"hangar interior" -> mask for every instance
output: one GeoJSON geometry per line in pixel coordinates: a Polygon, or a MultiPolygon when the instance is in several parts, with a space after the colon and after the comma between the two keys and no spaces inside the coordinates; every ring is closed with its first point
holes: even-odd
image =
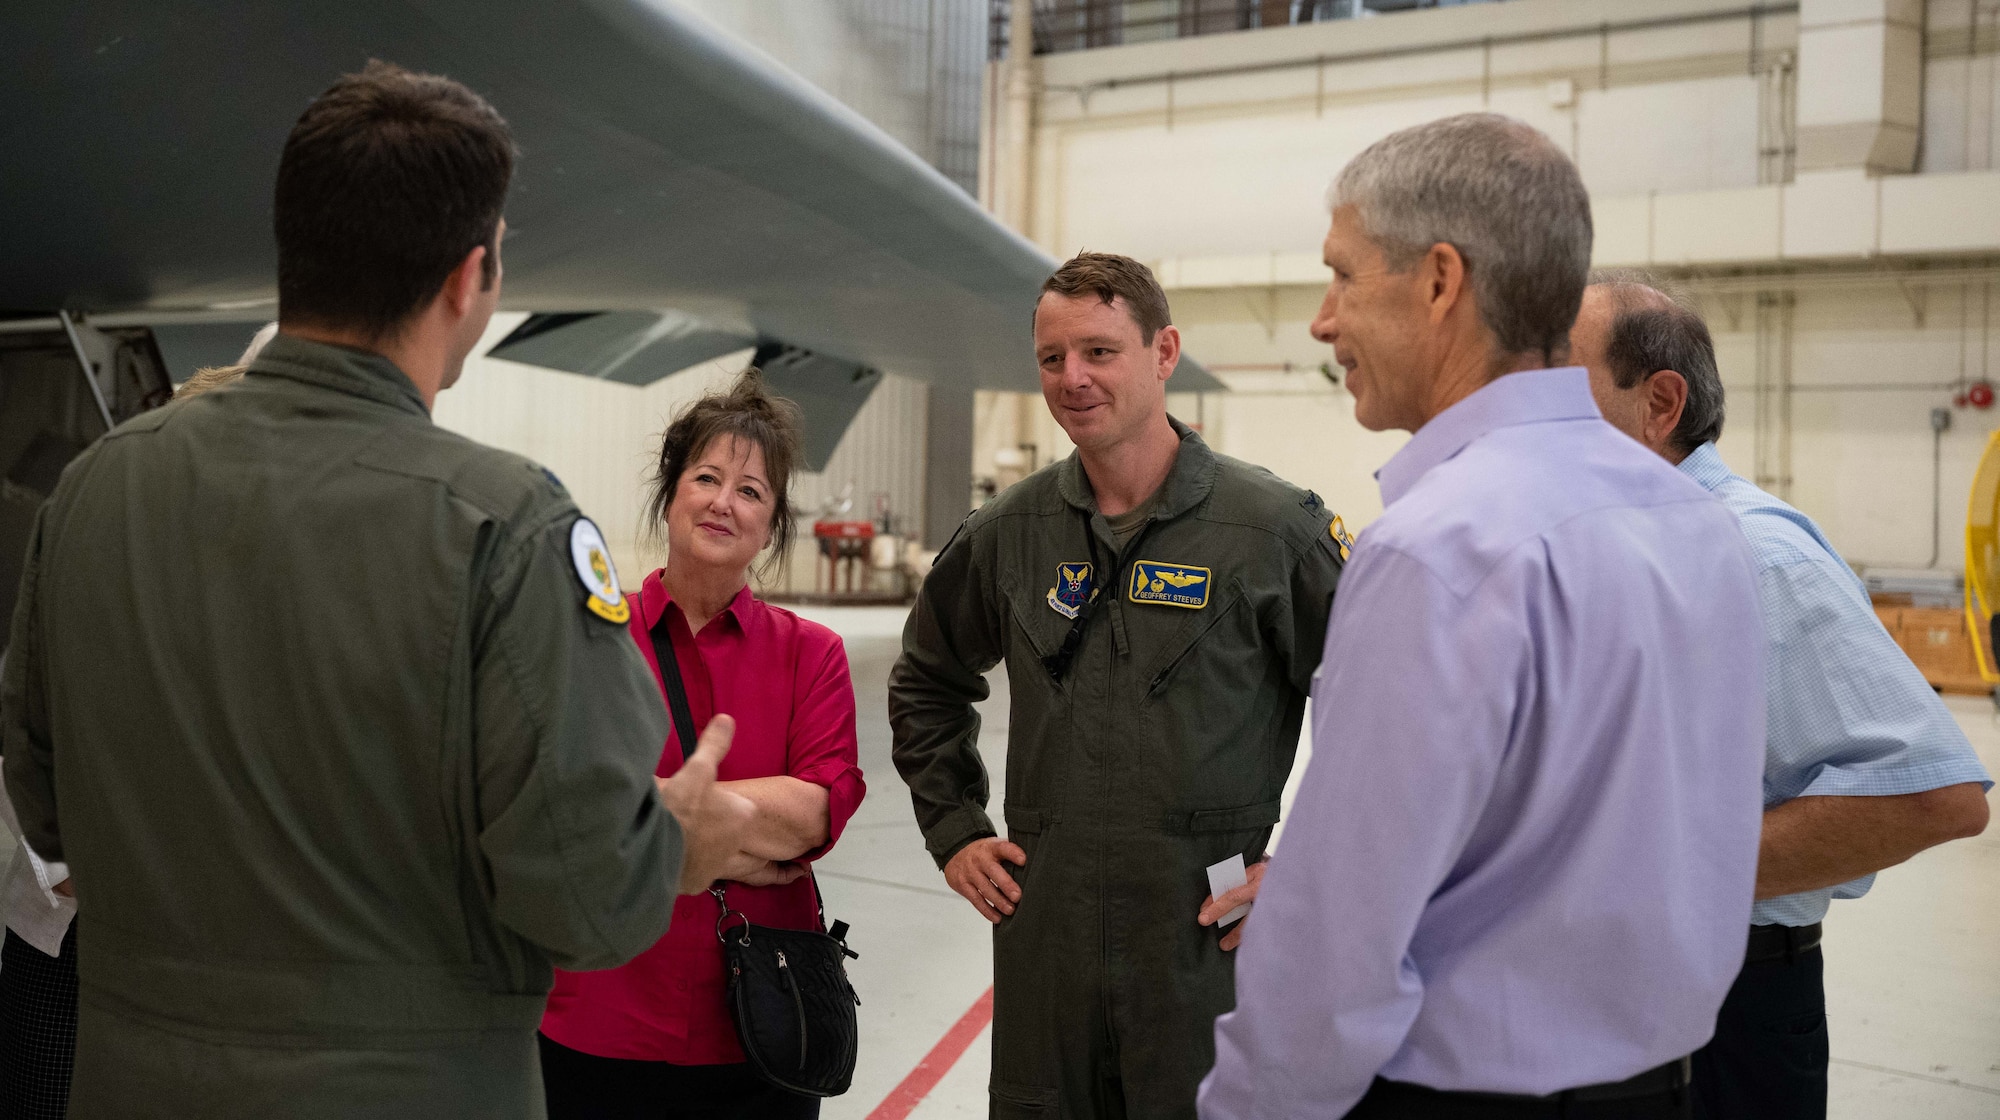
{"type": "MultiPolygon", "coordinates": [[[[2000,240],[2000,6],[1984,0],[1829,5],[1688,0],[1510,0],[1374,13],[1395,5],[1322,4],[1319,22],[1289,23],[1268,4],[1039,2],[1032,6],[859,0],[705,3],[701,10],[856,108],[967,188],[992,212],[1059,260],[1083,248],[1129,253],[1156,268],[1188,345],[1224,390],[1170,395],[1170,408],[1219,449],[1314,489],[1357,530],[1381,510],[1373,473],[1408,437],[1362,429],[1328,352],[1307,333],[1328,275],[1319,257],[1329,178],[1366,145],[1396,128],[1456,112],[1490,108],[1534,123],[1573,156],[1592,195],[1596,266],[1645,268],[1684,285],[1713,330],[1730,409],[1720,451],[1733,468],[1812,515],[1854,568],[1928,591],[1963,571],[1966,509],[1975,469],[2000,416],[1967,391],[1995,376],[2000,240]]],[[[1828,935],[1835,1117],[1986,1117],[2000,1109],[1999,844],[1989,836],[1932,851],[1883,877],[1868,899],[1837,904],[1828,935]]],[[[882,687],[902,617],[892,607],[820,611],[846,634],[862,693],[864,769],[882,778],[825,872],[830,900],[856,913],[895,912],[932,947],[916,959],[855,961],[856,983],[888,992],[864,1008],[864,1045],[897,1055],[825,1115],[870,1117],[981,995],[987,931],[939,881],[914,836],[864,677],[882,687]]],[[[850,517],[872,518],[883,500],[897,530],[935,549],[951,529],[924,521],[926,492],[991,493],[1072,449],[1037,394],[981,390],[972,399],[890,370],[822,470],[804,477],[797,501],[808,514],[852,497],[850,517]]],[[[729,375],[748,355],[736,353],[639,390],[487,360],[439,403],[439,421],[550,463],[605,525],[627,571],[649,568],[632,542],[648,439],[677,404],[729,375]],[[578,414],[605,419],[585,431],[566,422],[578,414]]],[[[984,1113],[983,1035],[908,1115],[984,1113]]],[[[1949,702],[1990,767],[2000,756],[1991,702],[1966,696],[1949,702]]],[[[803,540],[773,590],[810,591],[817,577],[814,542],[803,540]]],[[[1004,768],[1005,707],[990,703],[981,746],[996,777],[1004,768]]]]}
{"type": "MultiPolygon", "coordinates": [[[[1357,532],[1382,511],[1373,472],[1409,437],[1363,429],[1329,351],[1307,332],[1328,281],[1320,256],[1329,179],[1362,148],[1397,128],[1460,112],[1488,109],[1529,121],[1572,156],[1592,197],[1595,265],[1646,269],[1685,288],[1713,330],[1730,409],[1720,451],[1732,468],[1811,515],[1889,609],[1961,610],[1973,479],[1999,425],[2000,346],[2000,1],[1979,0],[672,0],[831,95],[925,161],[1031,244],[1058,261],[1087,248],[1143,259],[1164,284],[1193,359],[1169,407],[1216,448],[1314,490],[1357,532]]],[[[867,525],[879,539],[838,570],[810,531],[759,588],[842,632],[853,664],[870,797],[822,868],[830,914],[856,923],[864,1062],[851,1093],[827,1102],[823,1116],[894,1120],[983,1114],[988,1103],[981,999],[990,1000],[990,934],[930,864],[889,757],[884,694],[912,580],[975,505],[1073,449],[1037,395],[885,368],[857,370],[792,493],[803,520],[867,525]]],[[[2000,838],[1993,834],[1923,853],[1828,920],[1828,981],[1835,1118],[2000,1116],[2000,838]]],[[[762,355],[753,340],[635,385],[607,355],[588,376],[535,364],[527,307],[498,314],[459,385],[437,399],[437,423],[547,465],[601,526],[628,588],[659,563],[641,532],[645,484],[662,427],[675,410],[762,355]]],[[[255,303],[158,339],[174,378],[227,359],[262,319],[255,303]]],[[[1989,769],[2000,768],[2000,718],[1962,632],[1938,640],[1970,684],[1948,703],[1989,769]]],[[[1005,678],[996,677],[980,743],[991,774],[1005,773],[1005,678]]],[[[1034,368],[1025,320],[1016,360],[1025,390],[1034,368]]]]}
{"type": "MultiPolygon", "coordinates": [[[[2000,417],[1984,393],[2000,362],[1995,285],[2000,269],[2000,6],[1985,0],[1836,4],[1666,0],[1524,0],[1456,5],[1320,4],[1306,24],[1284,5],[1152,2],[989,5],[871,0],[705,3],[701,10],[859,110],[971,191],[996,215],[1059,260],[1084,248],[1130,253],[1157,269],[1190,352],[1222,383],[1223,391],[1170,394],[1170,408],[1219,449],[1314,489],[1357,530],[1381,510],[1373,473],[1408,437],[1362,429],[1327,351],[1307,333],[1327,280],[1319,253],[1329,178],[1366,145],[1396,128],[1456,112],[1489,108],[1528,120],[1570,152],[1592,194],[1596,266],[1644,268],[1683,285],[1713,330],[1730,410],[1720,451],[1733,468],[1812,515],[1854,568],[1947,605],[1963,569],[1967,502],[1976,468],[2000,417]]],[[[1828,970],[1835,1045],[1833,1116],[1980,1117],[2000,1111],[1999,843],[1989,836],[1934,851],[1883,877],[1869,898],[1835,905],[1828,970]]],[[[973,398],[889,370],[821,471],[804,476],[797,501],[808,514],[853,499],[847,518],[874,518],[883,502],[894,530],[935,549],[948,535],[926,493],[987,495],[1072,449],[1037,394],[980,390],[973,398]]],[[[729,375],[748,355],[732,354],[644,389],[583,381],[491,358],[439,402],[439,421],[550,463],[604,523],[627,571],[649,568],[633,543],[647,442],[676,405],[729,375]]],[[[980,995],[987,934],[942,886],[914,839],[900,790],[880,784],[828,866],[828,893],[859,913],[897,911],[932,938],[917,978],[878,958],[855,963],[858,982],[888,987],[892,1007],[864,1007],[866,1042],[900,1056],[826,1114],[866,1116],[980,995]]],[[[827,617],[846,631],[858,679],[887,674],[900,614],[880,608],[827,617]]],[[[970,1115],[984,1111],[983,1037],[911,1114],[970,1115]]],[[[2000,756],[1991,703],[1970,697],[1949,701],[1990,767],[2000,756]]],[[[804,539],[771,590],[811,591],[818,576],[814,542],[804,539]]],[[[879,716],[864,733],[864,769],[894,783],[879,716]]],[[[981,739],[992,772],[1003,770],[1005,711],[995,706],[981,739]]]]}

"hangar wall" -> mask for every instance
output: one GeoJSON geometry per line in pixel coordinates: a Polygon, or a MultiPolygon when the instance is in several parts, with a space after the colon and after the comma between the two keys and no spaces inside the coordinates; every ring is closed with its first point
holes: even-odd
{"type": "MultiPolygon", "coordinates": [[[[1936,446],[1941,484],[1934,532],[1932,411],[1996,366],[1992,289],[2000,274],[2000,174],[1995,174],[2000,8],[1988,0],[1829,0],[1753,5],[1727,0],[1511,0],[1502,3],[1092,50],[998,63],[988,83],[987,150],[998,158],[988,199],[1058,258],[1085,248],[1131,253],[1158,269],[1189,347],[1235,391],[1171,401],[1219,447],[1316,489],[1356,527],[1380,512],[1372,473],[1407,437],[1364,432],[1352,419],[1352,398],[1318,372],[1331,354],[1305,333],[1323,290],[1324,188],[1347,159],[1390,130],[1452,113],[1491,108],[1529,121],[1574,155],[1595,202],[1598,264],[1646,264],[1684,280],[1711,321],[1731,402],[1724,458],[1814,515],[1855,564],[1958,566],[1969,476],[1998,414],[1959,408],[1936,446]],[[1913,175],[1864,166],[1896,151],[1800,169],[1801,122],[1808,140],[1914,131],[1913,175]],[[1026,87],[1029,112],[1010,112],[1003,92],[1026,87]]],[[[995,393],[981,398],[977,472],[1015,442],[1054,447],[1038,404],[995,393]]]]}

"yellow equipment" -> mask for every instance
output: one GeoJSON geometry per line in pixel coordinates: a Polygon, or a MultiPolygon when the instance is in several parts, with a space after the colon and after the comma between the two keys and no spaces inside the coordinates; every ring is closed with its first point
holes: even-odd
{"type": "Polygon", "coordinates": [[[1966,526],[1965,611],[1967,624],[1981,677],[1989,684],[2000,684],[2000,660],[1993,649],[1991,619],[2000,607],[2000,430],[1990,434],[1971,486],[1966,526]]]}

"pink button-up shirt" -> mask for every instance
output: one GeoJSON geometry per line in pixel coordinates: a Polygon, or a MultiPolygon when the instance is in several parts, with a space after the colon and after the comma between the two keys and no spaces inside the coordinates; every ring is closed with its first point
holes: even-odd
{"type": "MultiPolygon", "coordinates": [[[[724,781],[787,775],[829,790],[829,843],[802,858],[815,859],[831,847],[866,793],[858,761],[854,698],[843,644],[831,630],[755,599],[747,587],[697,635],[670,599],[656,571],[645,579],[631,623],[633,637],[658,676],[650,633],[664,615],[697,727],[704,727],[716,712],[735,717],[736,734],[718,775],[724,781]]],[[[680,897],[667,933],[654,946],[621,967],[596,972],[558,972],[540,1030],[565,1047],[604,1057],[701,1065],[745,1062],[727,1005],[723,951],[714,931],[720,910],[712,895],[680,897]]],[[[761,926],[817,929],[818,912],[813,884],[805,878],[783,886],[727,886],[728,905],[761,926]]],[[[683,764],[683,749],[671,730],[656,773],[668,777],[683,764]]]]}

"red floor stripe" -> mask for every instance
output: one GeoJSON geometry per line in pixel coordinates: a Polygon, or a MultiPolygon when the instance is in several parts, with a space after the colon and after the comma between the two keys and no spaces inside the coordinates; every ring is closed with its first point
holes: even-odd
{"type": "Polygon", "coordinates": [[[905,1120],[951,1069],[991,1020],[993,1008],[993,990],[989,987],[905,1078],[868,1116],[866,1120],[905,1120]]]}

